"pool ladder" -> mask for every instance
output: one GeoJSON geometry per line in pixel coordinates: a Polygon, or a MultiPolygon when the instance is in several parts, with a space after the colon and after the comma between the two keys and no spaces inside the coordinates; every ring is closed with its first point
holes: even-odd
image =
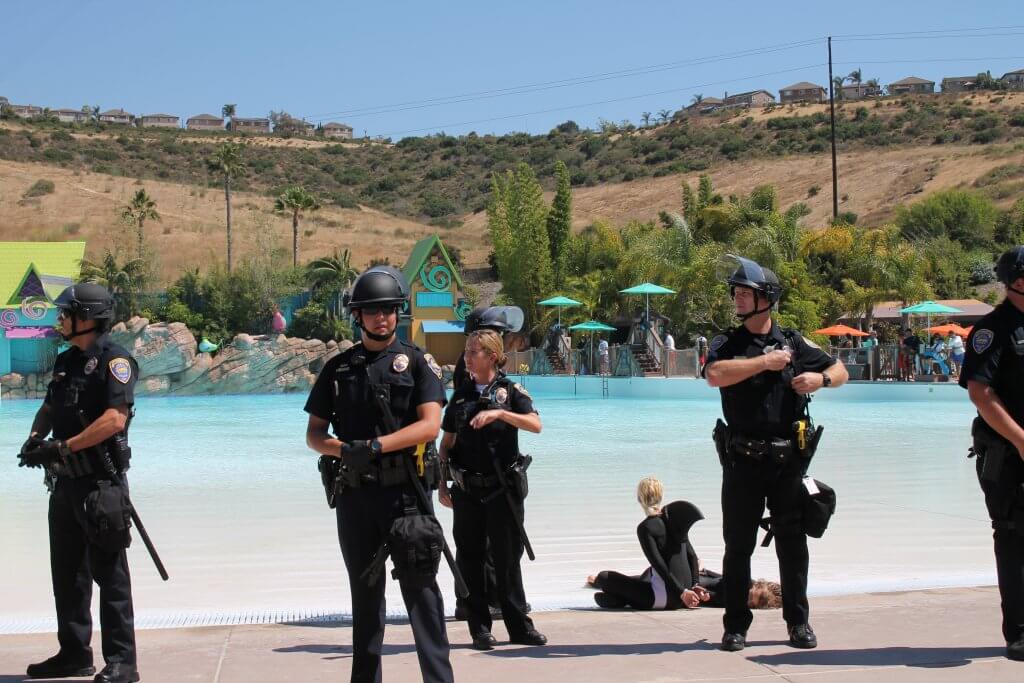
{"type": "Polygon", "coordinates": [[[602,398],[609,398],[609,381],[607,376],[602,376],[601,380],[602,398]]]}

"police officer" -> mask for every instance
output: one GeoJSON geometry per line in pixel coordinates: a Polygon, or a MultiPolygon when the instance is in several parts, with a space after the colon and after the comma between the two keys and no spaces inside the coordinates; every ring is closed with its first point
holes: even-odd
{"type": "Polygon", "coordinates": [[[798,444],[793,430],[807,417],[808,395],[823,387],[839,387],[848,377],[844,366],[793,330],[781,328],[770,317],[783,292],[776,274],[748,259],[731,257],[737,265],[727,280],[741,325],[713,338],[703,373],[711,386],[720,388],[726,425],[716,427],[716,443],[723,466],[722,504],[725,553],[723,563],[726,597],[722,650],[742,651],[753,616],[746,603],[750,581],[750,560],[766,502],[770,511],[780,567],[784,614],[793,648],[816,648],[816,637],[808,622],[809,610],[806,593],[809,560],[806,537],[802,526],[803,478],[812,450],[802,438],[798,444]]]}
{"type": "Polygon", "coordinates": [[[1001,304],[975,324],[966,344],[966,355],[958,383],[968,390],[970,399],[978,411],[972,430],[977,473],[992,523],[998,582],[1001,597],[1003,634],[1007,646],[1006,657],[1024,662],[1024,246],[1019,246],[1001,255],[996,266],[997,279],[1006,286],[1006,297],[1001,304]]]}
{"type": "Polygon", "coordinates": [[[29,678],[57,678],[95,674],[91,646],[92,622],[90,607],[93,581],[100,587],[100,616],[103,655],[106,665],[94,680],[103,683],[138,681],[131,584],[125,549],[128,543],[127,483],[123,475],[128,466],[125,436],[134,401],[133,388],[139,372],[136,362],[126,350],[111,341],[107,333],[115,311],[111,294],[97,284],[83,283],[66,288],[56,300],[60,332],[71,348],[58,355],[46,397],[33,422],[31,432],[19,456],[22,466],[45,467],[51,492],[48,512],[52,580],[58,624],[59,653],[26,669],[29,678]]]}
{"type": "MultiPolygon", "coordinates": [[[[432,445],[438,434],[445,395],[439,364],[415,345],[398,339],[396,333],[400,313],[407,301],[410,292],[403,274],[391,266],[375,266],[358,277],[347,297],[347,306],[361,330],[362,341],[328,361],[320,373],[304,408],[309,414],[306,441],[313,450],[340,465],[340,491],[336,501],[339,542],[348,573],[353,605],[353,653],[351,681],[381,681],[381,654],[385,622],[385,579],[369,570],[375,559],[382,562],[385,543],[391,541],[403,518],[427,518],[441,532],[427,500],[420,500],[413,477],[426,476],[419,484],[430,484],[428,468],[422,465],[423,444],[432,445]],[[409,469],[415,452],[421,454],[415,469],[409,469]]],[[[392,557],[413,632],[424,682],[449,682],[453,680],[442,598],[436,582],[437,556],[431,567],[420,564],[420,551],[430,549],[416,546],[417,566],[406,566],[407,553],[396,551],[392,557]]],[[[427,539],[427,546],[437,547],[443,538],[427,539]]]]}
{"type": "Polygon", "coordinates": [[[511,642],[538,646],[547,644],[547,638],[535,629],[527,611],[520,564],[526,541],[524,528],[525,466],[518,449],[518,429],[524,429],[537,434],[541,431],[541,421],[526,390],[506,377],[500,369],[506,362],[501,336],[493,330],[477,330],[468,336],[464,357],[471,378],[455,391],[442,424],[441,461],[448,464],[456,484],[450,492],[443,480],[438,494],[442,504],[454,508],[454,535],[459,555],[459,568],[469,588],[468,621],[474,649],[492,650],[497,641],[491,633],[492,618],[489,610],[485,584],[485,562],[489,553],[493,562],[495,587],[511,642]]]}

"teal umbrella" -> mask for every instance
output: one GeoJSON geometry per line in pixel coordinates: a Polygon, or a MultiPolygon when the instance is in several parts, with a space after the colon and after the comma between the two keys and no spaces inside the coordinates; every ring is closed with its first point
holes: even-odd
{"type": "Polygon", "coordinates": [[[573,299],[563,296],[558,296],[538,302],[539,305],[557,307],[558,309],[558,322],[560,328],[561,326],[560,321],[561,309],[565,307],[573,307],[582,305],[582,303],[573,299]]]}
{"type": "Polygon", "coordinates": [[[616,331],[616,328],[594,320],[591,320],[586,322],[577,324],[570,327],[569,329],[575,331],[616,331]]]}
{"type": "Polygon", "coordinates": [[[639,295],[641,294],[645,296],[645,306],[647,319],[649,320],[649,295],[660,295],[675,294],[675,291],[653,283],[646,282],[620,291],[620,293],[632,295],[639,295]]]}
{"type": "Polygon", "coordinates": [[[931,300],[927,300],[899,310],[901,314],[926,315],[927,327],[931,327],[930,316],[933,314],[942,314],[961,313],[961,309],[954,308],[931,300]]]}

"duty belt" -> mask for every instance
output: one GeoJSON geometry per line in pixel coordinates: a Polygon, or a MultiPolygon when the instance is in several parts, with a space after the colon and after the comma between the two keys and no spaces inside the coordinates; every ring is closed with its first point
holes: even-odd
{"type": "Polygon", "coordinates": [[[487,475],[470,472],[464,472],[462,476],[462,481],[466,488],[490,489],[500,486],[500,478],[496,475],[487,475]]]}
{"type": "Polygon", "coordinates": [[[731,433],[729,440],[729,448],[733,453],[750,458],[756,461],[762,461],[766,459],[775,460],[782,462],[795,455],[797,451],[792,439],[773,438],[765,439],[759,439],[736,433],[731,433]]]}

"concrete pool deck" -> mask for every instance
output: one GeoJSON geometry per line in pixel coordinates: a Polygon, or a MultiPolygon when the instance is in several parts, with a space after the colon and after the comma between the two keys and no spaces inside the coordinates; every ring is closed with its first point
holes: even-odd
{"type": "MultiPolygon", "coordinates": [[[[568,610],[536,613],[536,626],[550,637],[547,648],[501,645],[491,653],[471,650],[465,623],[448,621],[456,680],[494,683],[531,681],[646,682],[701,681],[929,681],[1024,681],[1024,663],[1006,660],[1000,630],[999,597],[995,587],[978,587],[812,598],[812,620],[821,642],[817,650],[801,651],[788,647],[780,610],[756,611],[747,649],[735,654],[716,649],[721,633],[721,609],[662,612],[568,610]]],[[[206,681],[216,683],[279,681],[348,681],[351,652],[351,627],[343,623],[305,623],[148,630],[138,632],[141,680],[152,682],[206,681]]],[[[0,635],[0,683],[23,680],[25,665],[51,655],[56,647],[55,634],[0,635]]],[[[406,623],[392,623],[386,630],[383,671],[385,681],[415,681],[420,679],[411,632],[406,623]]],[[[505,634],[502,624],[493,629],[500,643],[505,634]]]]}

